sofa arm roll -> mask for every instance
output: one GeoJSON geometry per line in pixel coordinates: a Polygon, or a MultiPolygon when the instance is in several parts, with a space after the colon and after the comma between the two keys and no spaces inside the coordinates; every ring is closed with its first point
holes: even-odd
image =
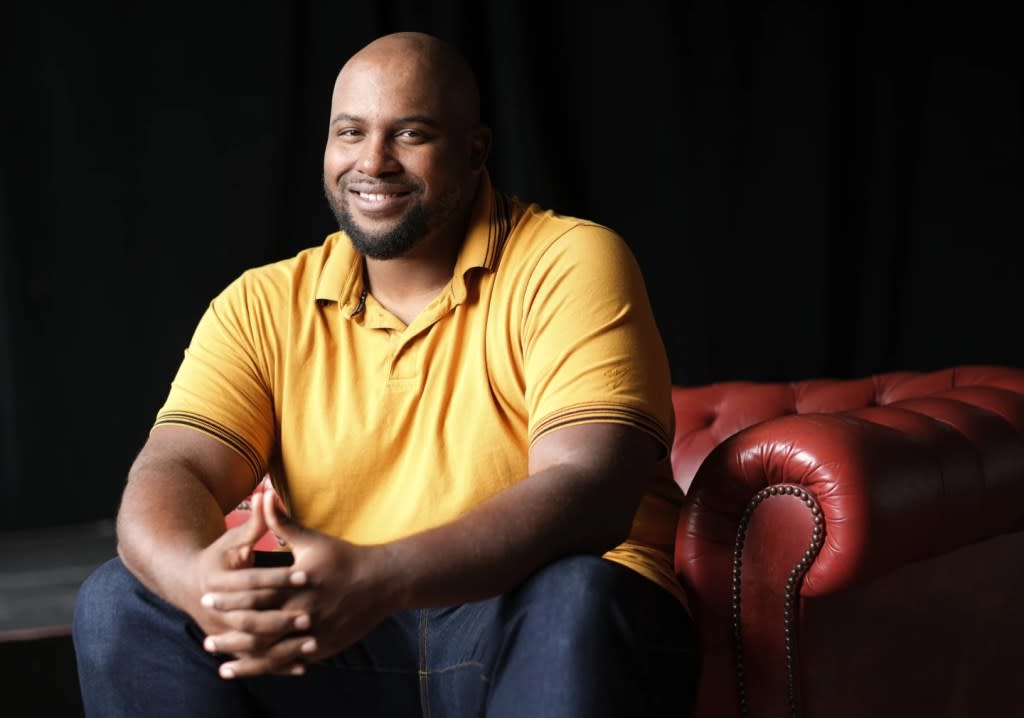
{"type": "Polygon", "coordinates": [[[1024,395],[999,387],[954,388],[945,393],[840,413],[793,415],[772,419],[739,432],[717,446],[696,472],[680,522],[677,538],[676,569],[691,587],[711,600],[727,599],[737,531],[745,512],[760,490],[779,484],[798,487],[814,500],[807,506],[821,513],[823,536],[817,554],[804,575],[800,594],[806,597],[824,595],[865,582],[896,567],[1024,527],[1024,395]]]}
{"type": "MultiPolygon", "coordinates": [[[[957,549],[1024,529],[1024,395],[1001,387],[959,387],[938,394],[842,412],[790,415],[768,420],[738,432],[714,448],[696,472],[681,513],[676,542],[676,569],[688,593],[703,648],[703,664],[697,700],[697,715],[724,718],[747,715],[802,716],[804,704],[821,705],[820,693],[837,690],[833,683],[808,682],[802,646],[820,639],[817,634],[804,636],[801,615],[811,600],[817,605],[857,604],[858,587],[885,586],[877,582],[931,557],[953,555],[957,549]]],[[[879,715],[856,712],[874,700],[864,689],[845,715],[879,715]]],[[[858,650],[877,662],[886,652],[869,640],[858,650]]],[[[927,592],[914,600],[928,600],[927,592]]]]}

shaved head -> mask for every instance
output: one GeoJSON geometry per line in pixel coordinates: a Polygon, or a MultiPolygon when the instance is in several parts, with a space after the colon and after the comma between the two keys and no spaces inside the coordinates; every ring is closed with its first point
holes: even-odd
{"type": "Polygon", "coordinates": [[[454,47],[431,35],[415,32],[399,32],[377,38],[362,48],[345,63],[338,76],[335,87],[342,83],[347,73],[363,71],[369,67],[413,78],[435,93],[450,114],[449,118],[463,126],[473,126],[480,122],[480,96],[474,73],[465,59],[454,47]]]}

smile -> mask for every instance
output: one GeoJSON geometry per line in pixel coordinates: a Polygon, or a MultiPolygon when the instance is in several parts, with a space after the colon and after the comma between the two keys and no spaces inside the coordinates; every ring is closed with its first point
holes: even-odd
{"type": "Polygon", "coordinates": [[[372,202],[379,202],[403,196],[399,193],[378,193],[356,192],[357,196],[364,200],[372,202]]]}

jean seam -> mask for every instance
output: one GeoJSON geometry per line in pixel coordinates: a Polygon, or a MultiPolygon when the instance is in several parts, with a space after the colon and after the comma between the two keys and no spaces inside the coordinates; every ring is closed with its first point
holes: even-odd
{"type": "Polygon", "coordinates": [[[419,680],[421,711],[423,718],[430,718],[429,687],[429,680],[430,672],[428,668],[429,615],[427,610],[420,610],[419,672],[419,680]]]}

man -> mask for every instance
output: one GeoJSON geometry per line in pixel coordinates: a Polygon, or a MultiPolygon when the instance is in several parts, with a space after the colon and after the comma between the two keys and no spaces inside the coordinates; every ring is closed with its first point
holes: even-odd
{"type": "Polygon", "coordinates": [[[118,515],[119,557],[99,568],[80,590],[73,631],[84,700],[89,716],[371,715],[376,716],[679,716],[690,699],[695,671],[694,634],[670,560],[680,494],[667,468],[673,421],[667,363],[637,266],[622,240],[607,228],[526,205],[491,188],[485,166],[492,136],[480,120],[478,92],[469,66],[453,49],[431,36],[402,32],[373,41],[345,63],[335,83],[324,163],[324,190],[342,231],[291,259],[246,272],[213,301],[201,321],[149,438],[130,470],[118,515]],[[254,566],[253,544],[270,528],[292,552],[290,566],[254,566]],[[269,472],[276,491],[254,494],[247,524],[225,531],[224,518],[269,472]]]}

